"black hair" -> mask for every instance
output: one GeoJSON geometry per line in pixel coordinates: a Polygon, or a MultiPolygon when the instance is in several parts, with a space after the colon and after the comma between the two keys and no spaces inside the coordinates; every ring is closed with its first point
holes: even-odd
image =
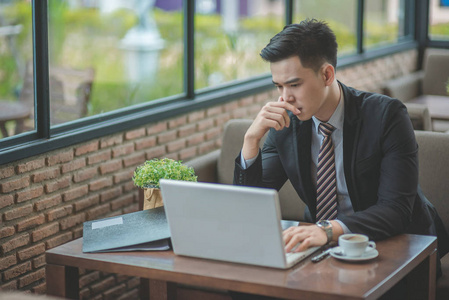
{"type": "Polygon", "coordinates": [[[276,62],[294,56],[298,56],[303,66],[312,69],[317,73],[323,63],[328,62],[336,69],[337,61],[337,50],[338,46],[336,40],[335,34],[324,21],[319,21],[315,19],[307,19],[297,24],[292,24],[285,26],[283,30],[274,36],[260,54],[263,59],[268,62],[276,62]]]}

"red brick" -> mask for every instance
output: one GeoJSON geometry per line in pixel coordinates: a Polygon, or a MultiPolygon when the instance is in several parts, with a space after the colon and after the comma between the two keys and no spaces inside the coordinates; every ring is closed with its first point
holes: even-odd
{"type": "Polygon", "coordinates": [[[40,228],[36,230],[32,233],[32,241],[35,242],[39,241],[45,238],[55,234],[58,232],[59,232],[59,224],[55,222],[55,223],[50,224],[40,228]]]}
{"type": "Polygon", "coordinates": [[[215,120],[216,127],[223,127],[231,118],[230,114],[228,113],[224,114],[223,114],[216,117],[215,120]]]}
{"type": "Polygon", "coordinates": [[[146,132],[145,128],[137,128],[139,129],[132,130],[125,133],[125,140],[131,140],[139,138],[145,136],[146,132]]]}
{"type": "Polygon", "coordinates": [[[193,112],[188,115],[188,122],[191,123],[201,120],[205,118],[205,112],[204,110],[200,110],[202,111],[193,112]]]}
{"type": "Polygon", "coordinates": [[[133,143],[130,143],[119,146],[118,146],[112,149],[112,157],[115,158],[121,156],[130,154],[134,152],[134,145],[133,143]]]}
{"type": "Polygon", "coordinates": [[[218,114],[222,113],[222,109],[223,110],[222,106],[217,106],[209,108],[206,111],[206,116],[210,117],[211,116],[220,115],[218,114]]]}
{"type": "Polygon", "coordinates": [[[60,171],[59,167],[55,167],[53,168],[47,168],[43,171],[37,172],[32,175],[34,184],[35,183],[38,183],[44,181],[44,180],[53,179],[59,176],[60,175],[60,171]]]}
{"type": "Polygon", "coordinates": [[[22,221],[17,223],[17,232],[19,232],[35,227],[44,223],[45,221],[45,216],[42,214],[34,216],[33,216],[22,221]]]}
{"type": "Polygon", "coordinates": [[[73,171],[78,170],[86,166],[86,158],[82,157],[74,160],[70,162],[66,163],[61,166],[61,170],[62,174],[64,174],[73,171]]]}
{"type": "Polygon", "coordinates": [[[177,138],[177,131],[175,130],[171,130],[173,131],[169,131],[162,133],[160,133],[157,137],[158,142],[159,144],[163,144],[168,142],[173,141],[177,138]]]}
{"type": "Polygon", "coordinates": [[[238,101],[238,104],[241,106],[249,106],[253,104],[255,100],[254,96],[249,96],[244,98],[243,98],[238,101]]]}
{"type": "Polygon", "coordinates": [[[187,123],[187,118],[186,116],[182,116],[168,121],[168,128],[171,129],[184,125],[187,123]]]}
{"type": "Polygon", "coordinates": [[[31,271],[31,262],[28,262],[21,264],[11,268],[3,273],[3,278],[8,281],[9,280],[13,278],[15,278],[29,271],[31,271]]]}
{"type": "Polygon", "coordinates": [[[93,272],[80,276],[79,283],[79,287],[82,288],[83,288],[96,281],[99,279],[100,279],[100,272],[96,271],[93,271],[93,272]]]}
{"type": "Polygon", "coordinates": [[[65,202],[70,201],[88,194],[88,186],[86,185],[78,187],[69,190],[67,191],[63,194],[63,198],[65,202]]]}
{"type": "Polygon", "coordinates": [[[107,203],[96,207],[92,209],[87,212],[87,220],[94,220],[101,216],[103,216],[110,212],[110,208],[109,203],[107,203]]]}
{"type": "Polygon", "coordinates": [[[247,109],[247,108],[243,107],[245,108],[240,108],[233,111],[232,114],[232,118],[236,119],[245,118],[248,116],[247,109]]]}
{"type": "Polygon", "coordinates": [[[26,249],[18,251],[17,253],[17,257],[18,257],[20,261],[24,261],[29,259],[29,258],[44,254],[45,252],[45,244],[43,243],[38,243],[40,244],[35,244],[32,246],[26,249]]]}
{"type": "Polygon", "coordinates": [[[30,180],[29,176],[21,176],[21,177],[4,182],[0,184],[0,188],[2,193],[8,193],[16,190],[25,188],[29,186],[30,184],[30,180]]]}
{"type": "Polygon", "coordinates": [[[128,291],[124,293],[119,297],[115,299],[119,300],[128,300],[139,299],[139,289],[136,288],[128,291]]]}
{"type": "Polygon", "coordinates": [[[123,191],[124,192],[132,191],[136,191],[137,193],[136,187],[132,181],[128,182],[122,185],[123,191]]]}
{"type": "Polygon", "coordinates": [[[113,185],[112,177],[105,177],[92,181],[89,185],[89,191],[96,191],[113,185]]]}
{"type": "Polygon", "coordinates": [[[27,190],[19,192],[17,192],[17,197],[16,199],[17,203],[23,202],[29,200],[36,198],[42,195],[44,191],[43,187],[41,186],[36,186],[38,187],[31,188],[27,190]]]}
{"type": "Polygon", "coordinates": [[[46,282],[43,282],[43,283],[36,285],[31,288],[32,293],[40,295],[46,294],[47,289],[46,286],[46,282]]]}
{"type": "Polygon", "coordinates": [[[134,169],[132,170],[128,170],[117,173],[114,176],[114,184],[120,183],[126,181],[131,181],[134,173],[134,169]]]}
{"type": "Polygon", "coordinates": [[[150,160],[154,158],[158,158],[164,156],[166,153],[165,146],[157,146],[159,147],[154,147],[146,151],[146,156],[147,160],[150,160]]]}
{"type": "Polygon", "coordinates": [[[21,207],[15,206],[10,210],[5,212],[4,215],[4,219],[5,221],[9,221],[15,219],[20,218],[29,214],[33,212],[33,206],[30,204],[26,204],[28,205],[20,206],[21,207]]]}
{"type": "Polygon", "coordinates": [[[111,150],[109,149],[102,151],[92,154],[87,157],[87,161],[88,165],[91,165],[110,160],[112,156],[111,150]]]}
{"type": "Polygon", "coordinates": [[[238,108],[239,107],[238,102],[234,101],[227,103],[223,105],[224,112],[231,112],[238,108]]]}
{"type": "Polygon", "coordinates": [[[139,277],[132,277],[127,281],[127,285],[128,289],[135,288],[139,287],[140,285],[140,281],[141,281],[139,277]]]}
{"type": "Polygon", "coordinates": [[[53,166],[57,164],[69,162],[69,161],[73,160],[74,156],[73,150],[68,150],[70,151],[62,152],[58,153],[51,156],[47,158],[47,162],[48,166],[53,166]]]}
{"type": "Polygon", "coordinates": [[[10,255],[3,258],[0,258],[0,270],[3,270],[8,268],[16,264],[17,264],[17,259],[15,254],[11,255],[10,255]]]}
{"type": "Polygon", "coordinates": [[[32,260],[32,264],[34,269],[41,267],[46,265],[46,261],[45,254],[44,254],[37,257],[32,260]]]}
{"type": "Polygon", "coordinates": [[[73,215],[61,220],[60,223],[60,229],[62,230],[66,230],[84,222],[86,218],[85,214],[82,213],[82,214],[73,215]]]}
{"type": "Polygon", "coordinates": [[[178,129],[178,136],[180,137],[184,137],[189,136],[195,133],[196,129],[196,124],[189,124],[187,125],[182,127],[178,129]]]}
{"type": "Polygon", "coordinates": [[[179,160],[179,154],[177,153],[169,153],[165,155],[165,157],[171,159],[175,160],[179,160]]]}
{"type": "Polygon", "coordinates": [[[55,206],[62,202],[62,198],[61,195],[57,195],[47,198],[43,199],[36,202],[35,202],[34,206],[37,211],[44,210],[51,207],[55,206]]]}
{"type": "Polygon", "coordinates": [[[205,134],[203,133],[200,133],[193,135],[187,138],[187,146],[197,145],[205,141],[205,134]]]}
{"type": "Polygon", "coordinates": [[[90,168],[85,168],[81,170],[74,174],[73,179],[74,182],[76,183],[88,180],[88,179],[92,179],[93,177],[97,176],[98,172],[98,168],[96,167],[92,167],[90,168]]]}
{"type": "Polygon", "coordinates": [[[73,239],[77,239],[83,237],[83,225],[79,225],[81,226],[78,226],[72,229],[73,237],[73,239]]]}
{"type": "Polygon", "coordinates": [[[11,281],[7,283],[0,286],[0,291],[17,290],[17,280],[12,280],[14,281],[11,281]]]}
{"type": "Polygon", "coordinates": [[[111,161],[104,163],[99,167],[100,173],[102,175],[114,172],[120,170],[122,167],[122,161],[120,160],[114,160],[112,161],[111,161]]]}
{"type": "Polygon", "coordinates": [[[165,122],[160,122],[158,123],[153,125],[147,128],[147,134],[150,135],[157,134],[165,131],[166,129],[167,131],[167,123],[165,122]]]}
{"type": "Polygon", "coordinates": [[[2,250],[3,255],[12,250],[17,249],[29,243],[30,239],[30,237],[28,233],[26,233],[19,236],[17,236],[13,238],[8,241],[2,243],[4,244],[0,245],[0,249],[2,250]]]}
{"type": "Polygon", "coordinates": [[[89,197],[88,198],[76,201],[73,205],[74,205],[75,212],[78,212],[87,208],[98,204],[99,202],[99,195],[93,195],[89,197]]]}
{"type": "Polygon", "coordinates": [[[17,166],[17,170],[18,174],[23,174],[21,173],[29,172],[34,170],[39,169],[45,166],[45,159],[43,158],[39,158],[22,164],[18,164],[17,166]]]}
{"type": "Polygon", "coordinates": [[[94,142],[89,143],[75,148],[75,156],[79,156],[85,154],[96,151],[99,149],[99,145],[98,141],[94,141],[94,142]]]}
{"type": "Polygon", "coordinates": [[[7,167],[2,167],[0,173],[0,179],[3,179],[14,176],[15,175],[14,166],[11,166],[7,167]]]}
{"type": "Polygon", "coordinates": [[[123,214],[125,214],[135,212],[139,210],[139,207],[138,203],[134,203],[133,205],[123,208],[123,214]]]}
{"type": "Polygon", "coordinates": [[[126,291],[126,286],[125,284],[121,284],[116,286],[111,289],[109,289],[103,293],[104,300],[115,300],[120,296],[126,291]]]}
{"type": "Polygon", "coordinates": [[[185,139],[181,139],[179,140],[178,140],[171,142],[167,144],[167,151],[170,152],[175,152],[180,150],[184,148],[185,148],[186,144],[186,140],[185,139]]]}
{"type": "Polygon", "coordinates": [[[66,216],[72,213],[73,209],[73,206],[71,205],[67,205],[65,206],[56,208],[52,210],[47,213],[47,218],[49,222],[66,216]]]}
{"type": "Polygon", "coordinates": [[[128,156],[123,158],[123,166],[126,168],[132,166],[136,166],[145,162],[145,153],[143,152],[139,153],[136,153],[133,155],[128,156]]]}
{"type": "Polygon", "coordinates": [[[72,241],[72,234],[71,232],[67,232],[47,240],[46,245],[47,249],[51,249],[60,245],[69,242],[71,239],[72,241]]]}
{"type": "Polygon", "coordinates": [[[214,124],[213,119],[204,119],[206,120],[199,121],[197,124],[197,129],[198,131],[202,131],[210,128],[213,127],[214,124]]]}
{"type": "Polygon", "coordinates": [[[208,140],[216,138],[220,136],[221,134],[221,128],[215,127],[213,128],[212,128],[206,132],[206,140],[208,140]]]}
{"type": "Polygon", "coordinates": [[[19,288],[22,288],[32,283],[40,280],[44,278],[45,278],[45,268],[41,268],[41,269],[26,275],[20,278],[19,279],[19,288]]]}
{"type": "Polygon", "coordinates": [[[111,202],[111,206],[112,212],[121,208],[132,204],[134,200],[134,196],[132,195],[127,195],[111,202]]]}
{"type": "Polygon", "coordinates": [[[190,147],[192,148],[187,148],[183,150],[180,151],[179,155],[179,159],[184,161],[194,157],[197,155],[197,148],[195,147],[190,147]]]}
{"type": "Polygon", "coordinates": [[[149,148],[155,146],[156,144],[156,137],[152,136],[150,137],[148,137],[140,139],[135,141],[135,148],[137,151],[143,149],[149,148]]]}
{"type": "Polygon", "coordinates": [[[46,193],[51,193],[58,190],[66,188],[70,186],[71,178],[70,174],[69,176],[62,177],[57,179],[54,181],[50,182],[45,185],[45,189],[46,193]]]}
{"type": "Polygon", "coordinates": [[[13,226],[4,226],[0,228],[0,238],[5,238],[11,236],[15,234],[15,230],[13,226]]]}
{"type": "Polygon", "coordinates": [[[14,202],[14,200],[13,195],[1,195],[0,198],[0,209],[1,209],[8,206],[13,204],[14,202]]]}
{"type": "Polygon", "coordinates": [[[121,135],[117,135],[115,136],[107,137],[100,140],[100,147],[101,149],[121,144],[123,141],[123,136],[121,135]]]}
{"type": "Polygon", "coordinates": [[[115,285],[115,277],[114,279],[113,275],[102,280],[101,282],[94,284],[91,285],[91,289],[94,294],[96,294],[105,290],[115,285]]]}
{"type": "Polygon", "coordinates": [[[215,142],[213,141],[209,141],[199,146],[199,155],[201,155],[212,151],[216,149],[215,142]]]}
{"type": "Polygon", "coordinates": [[[115,187],[117,188],[110,189],[101,193],[100,196],[100,201],[103,203],[107,201],[118,197],[122,194],[121,187],[115,187]]]}
{"type": "MultiPolygon", "coordinates": [[[[88,288],[83,288],[85,289],[80,289],[79,294],[79,299],[92,299],[92,295],[90,289],[88,288]]],[[[136,299],[138,299],[137,297],[136,299]]]]}

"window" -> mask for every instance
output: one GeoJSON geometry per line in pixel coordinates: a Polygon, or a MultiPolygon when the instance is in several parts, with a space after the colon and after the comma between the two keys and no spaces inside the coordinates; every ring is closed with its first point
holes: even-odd
{"type": "Polygon", "coordinates": [[[259,57],[259,52],[268,42],[271,37],[281,30],[285,24],[285,3],[281,0],[270,1],[266,0],[230,0],[224,1],[202,0],[196,0],[195,29],[195,89],[201,89],[207,87],[214,87],[232,81],[246,79],[269,72],[269,66],[259,57]]]}
{"type": "Polygon", "coordinates": [[[429,19],[429,36],[431,40],[438,40],[449,41],[449,0],[430,0],[429,19]]]}
{"type": "Polygon", "coordinates": [[[357,17],[357,0],[319,0],[315,1],[303,0],[294,0],[294,9],[293,22],[299,22],[307,18],[321,20],[325,20],[334,32],[336,36],[339,49],[338,50],[339,56],[354,54],[357,52],[356,45],[357,17]]]}

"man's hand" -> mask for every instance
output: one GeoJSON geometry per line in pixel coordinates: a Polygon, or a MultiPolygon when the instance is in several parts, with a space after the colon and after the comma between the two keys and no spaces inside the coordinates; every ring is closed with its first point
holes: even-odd
{"type": "Polygon", "coordinates": [[[293,252],[300,252],[314,246],[321,246],[327,244],[327,236],[325,232],[320,228],[316,225],[308,225],[306,226],[294,226],[287,229],[283,232],[283,237],[285,245],[285,249],[286,253],[290,252],[294,248],[293,252]],[[300,244],[296,249],[295,247],[300,243],[300,244]]]}
{"type": "Polygon", "coordinates": [[[291,111],[293,114],[298,115],[302,112],[289,103],[284,101],[280,96],[278,102],[270,102],[265,105],[258,114],[252,124],[249,128],[245,135],[242,152],[244,159],[250,159],[255,157],[258,153],[259,147],[259,143],[262,138],[271,127],[277,130],[281,130],[286,127],[290,127],[290,119],[287,113],[287,110],[291,111]]]}

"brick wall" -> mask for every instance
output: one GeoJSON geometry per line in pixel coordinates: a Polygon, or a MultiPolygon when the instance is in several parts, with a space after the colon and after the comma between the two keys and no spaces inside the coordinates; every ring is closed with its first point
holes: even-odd
{"type": "MultiPolygon", "coordinates": [[[[138,206],[138,192],[131,179],[135,167],[154,157],[166,157],[185,161],[219,148],[224,124],[232,118],[253,118],[266,101],[277,99],[277,93],[273,90],[194,112],[156,123],[150,123],[143,127],[94,140],[9,164],[0,166],[0,290],[21,290],[45,294],[45,251],[82,236],[82,224],[86,221],[137,211],[138,206]]],[[[382,81],[415,70],[417,52],[412,50],[351,67],[338,70],[337,77],[346,84],[357,88],[379,92],[382,81]]],[[[139,278],[106,274],[96,271],[80,270],[80,295],[82,299],[138,299],[139,278]]]]}

